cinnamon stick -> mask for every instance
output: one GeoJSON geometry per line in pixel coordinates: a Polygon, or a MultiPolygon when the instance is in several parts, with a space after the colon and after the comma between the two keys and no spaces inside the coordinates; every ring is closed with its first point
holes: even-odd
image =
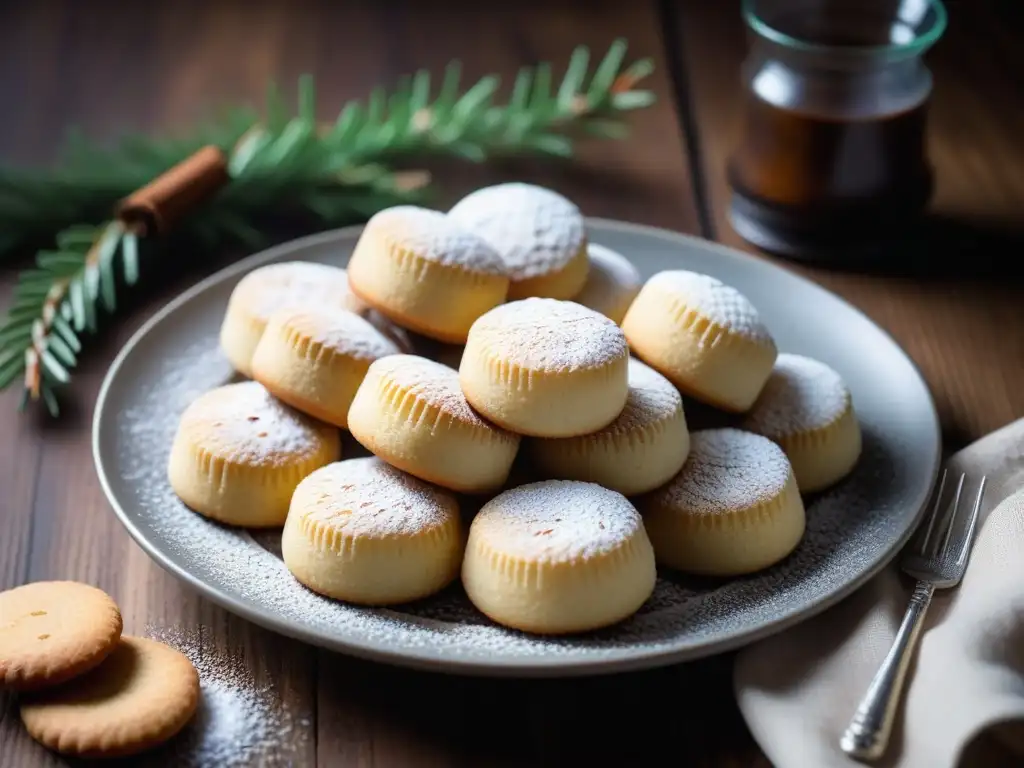
{"type": "Polygon", "coordinates": [[[121,201],[116,208],[116,217],[129,229],[137,231],[143,235],[161,234],[167,231],[178,220],[211,196],[229,181],[227,158],[221,149],[213,145],[204,147],[121,201]]]}

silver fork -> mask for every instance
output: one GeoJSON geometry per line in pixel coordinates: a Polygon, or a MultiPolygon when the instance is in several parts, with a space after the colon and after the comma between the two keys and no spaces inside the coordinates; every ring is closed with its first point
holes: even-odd
{"type": "Polygon", "coordinates": [[[982,478],[961,537],[953,538],[953,532],[957,525],[966,475],[960,474],[952,504],[947,508],[942,506],[948,471],[944,470],[932,510],[901,557],[900,566],[903,572],[917,580],[911,599],[891,648],[871,682],[840,742],[843,753],[860,760],[878,760],[887,748],[907,673],[928,606],[936,589],[951,588],[960,583],[966,570],[987,479],[982,478]]]}

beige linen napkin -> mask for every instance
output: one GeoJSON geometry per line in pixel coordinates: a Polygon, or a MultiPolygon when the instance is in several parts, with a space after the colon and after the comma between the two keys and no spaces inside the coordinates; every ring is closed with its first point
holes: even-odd
{"type": "MultiPolygon", "coordinates": [[[[955,455],[949,462],[951,470],[968,472],[968,478],[988,475],[988,485],[971,562],[960,588],[937,592],[930,608],[888,753],[880,765],[919,768],[1024,766],[1024,418],[984,438],[955,455]]],[[[742,651],[737,658],[734,680],[739,706],[756,740],[777,768],[845,768],[861,765],[841,753],[837,743],[867,686],[889,648],[905,610],[912,586],[892,565],[853,596],[819,616],[742,651]]],[[[965,485],[965,499],[973,489],[965,485]]]]}

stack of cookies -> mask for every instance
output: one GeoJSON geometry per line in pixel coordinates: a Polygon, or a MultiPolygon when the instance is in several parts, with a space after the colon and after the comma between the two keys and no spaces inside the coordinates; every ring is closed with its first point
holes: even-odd
{"type": "Polygon", "coordinates": [[[846,384],[822,362],[780,353],[750,300],[710,276],[679,270],[658,273],[645,282],[625,256],[588,241],[583,218],[575,204],[550,190],[515,182],[477,190],[446,213],[408,206],[385,210],[368,221],[346,269],[295,262],[256,269],[238,284],[229,302],[220,342],[237,371],[253,379],[205,393],[185,411],[170,455],[169,478],[180,499],[196,511],[223,523],[252,527],[282,526],[283,561],[299,581],[322,595],[362,605],[390,605],[427,597],[459,578],[474,606],[499,624],[551,635],[594,629],[628,618],[652,595],[657,565],[689,573],[729,577],[760,570],[788,556],[804,534],[803,494],[822,490],[850,472],[860,453],[860,432],[846,384]],[[732,427],[689,432],[683,398],[691,398],[730,417],[732,427]],[[340,430],[347,431],[373,456],[342,460],[340,430]]]}
{"type": "Polygon", "coordinates": [[[112,598],[95,587],[75,582],[36,582],[0,593],[0,686],[20,693],[20,716],[29,734],[46,747],[72,756],[107,757],[134,755],[163,743],[179,732],[193,716],[201,697],[198,673],[188,658],[173,648],[152,640],[122,635],[122,615],[112,598]]]}

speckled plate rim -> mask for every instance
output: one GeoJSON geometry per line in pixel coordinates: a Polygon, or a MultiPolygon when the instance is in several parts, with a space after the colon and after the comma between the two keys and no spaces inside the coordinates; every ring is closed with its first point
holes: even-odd
{"type": "Polygon", "coordinates": [[[928,476],[927,490],[920,495],[911,523],[874,562],[869,563],[857,575],[819,601],[753,627],[737,630],[706,644],[675,649],[617,649],[597,659],[575,659],[561,655],[515,659],[503,658],[497,664],[445,656],[420,648],[397,649],[320,634],[250,604],[197,577],[138,529],[119,501],[111,483],[101,445],[101,428],[108,413],[108,394],[126,359],[149,332],[189,301],[210,288],[268,263],[310,248],[358,236],[362,224],[328,231],[289,241],[241,260],[198,282],[161,308],[133,334],[110,365],[101,387],[94,412],[92,436],[93,457],[101,487],[118,519],[136,542],[159,566],[225,609],[271,631],[317,646],[369,660],[426,671],[496,677],[564,677],[618,673],[670,665],[731,651],[789,628],[842,601],[884,568],[909,539],[921,517],[936,482],[941,462],[941,430],[933,399],[919,368],[886,331],[845,300],[802,276],[735,249],[696,237],[650,226],[588,216],[587,228],[656,238],[684,249],[701,249],[741,264],[743,269],[785,273],[788,279],[802,283],[805,289],[840,304],[867,322],[902,355],[927,401],[932,449],[929,456],[921,457],[921,466],[928,476]]]}

